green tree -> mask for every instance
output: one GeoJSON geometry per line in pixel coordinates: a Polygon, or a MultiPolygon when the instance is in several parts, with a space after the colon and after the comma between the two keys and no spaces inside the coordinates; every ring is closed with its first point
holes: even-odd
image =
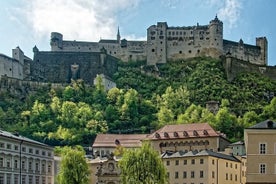
{"type": "Polygon", "coordinates": [[[88,184],[89,182],[89,178],[90,172],[87,162],[86,164],[85,154],[84,150],[80,147],[72,148],[68,147],[64,147],[61,151],[61,160],[60,171],[59,171],[57,179],[59,184],[88,184]]]}
{"type": "Polygon", "coordinates": [[[119,162],[119,166],[121,169],[121,177],[122,181],[120,181],[124,184],[160,184],[165,184],[169,182],[167,180],[166,169],[158,152],[156,151],[152,148],[151,147],[149,143],[144,143],[141,148],[132,150],[128,150],[124,152],[122,159],[119,162]]]}

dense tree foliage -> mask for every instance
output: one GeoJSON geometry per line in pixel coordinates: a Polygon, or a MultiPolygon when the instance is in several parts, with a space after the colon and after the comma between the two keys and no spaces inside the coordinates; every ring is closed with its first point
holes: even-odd
{"type": "Polygon", "coordinates": [[[58,183],[59,184],[88,184],[89,182],[89,178],[90,172],[87,162],[86,164],[85,154],[84,150],[80,147],[71,148],[69,147],[65,147],[60,150],[59,149],[61,156],[61,161],[60,168],[57,179],[58,183]]]}
{"type": "Polygon", "coordinates": [[[122,158],[119,162],[119,166],[121,170],[121,182],[124,184],[130,184],[128,183],[137,184],[166,184],[168,183],[167,178],[167,174],[166,169],[158,152],[153,149],[148,143],[144,143],[141,148],[138,148],[134,150],[129,150],[125,151],[122,158]]]}
{"type": "Polygon", "coordinates": [[[225,72],[221,61],[209,58],[194,58],[187,60],[182,60],[156,66],[146,66],[144,61],[119,64],[118,72],[114,74],[113,78],[118,86],[106,92],[100,82],[101,78],[97,76],[98,84],[93,87],[85,85],[83,81],[78,80],[63,88],[56,88],[52,89],[48,86],[42,87],[34,93],[29,94],[23,97],[7,92],[1,92],[0,99],[0,128],[13,132],[17,132],[34,139],[52,145],[90,145],[93,140],[98,133],[148,133],[167,124],[172,124],[208,122],[217,130],[226,133],[228,138],[234,141],[243,138],[243,129],[266,119],[276,120],[276,100],[274,96],[276,88],[276,82],[258,74],[250,73],[242,73],[230,82],[226,78],[225,72]],[[215,114],[211,113],[205,106],[206,102],[212,100],[220,102],[220,110],[215,114]]]}

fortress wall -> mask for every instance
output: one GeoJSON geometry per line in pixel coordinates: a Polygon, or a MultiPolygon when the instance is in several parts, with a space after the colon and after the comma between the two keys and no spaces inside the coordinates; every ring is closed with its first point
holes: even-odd
{"type": "Polygon", "coordinates": [[[244,45],[242,41],[238,42],[235,42],[226,40],[223,41],[223,46],[225,54],[228,52],[230,52],[232,56],[240,60],[242,60],[255,64],[263,65],[265,63],[262,61],[261,54],[261,48],[258,46],[256,46],[245,44],[244,45]]]}
{"type": "Polygon", "coordinates": [[[6,75],[6,76],[15,78],[19,79],[23,79],[23,65],[17,60],[4,55],[0,54],[0,77],[6,75]]]}
{"type": "Polygon", "coordinates": [[[242,61],[237,59],[233,57],[226,57],[226,59],[224,62],[224,66],[226,70],[228,80],[230,81],[234,79],[235,77],[241,73],[247,72],[252,73],[258,73],[268,77],[271,79],[276,80],[276,67],[274,66],[262,66],[250,63],[246,61],[242,61]]]}
{"type": "Polygon", "coordinates": [[[80,78],[84,80],[88,84],[93,85],[93,80],[97,74],[103,73],[111,76],[117,69],[117,59],[111,56],[107,56],[103,64],[101,61],[100,53],[88,52],[37,52],[34,56],[34,60],[31,65],[31,70],[32,80],[41,82],[60,83],[71,83],[71,78],[76,79],[80,78]],[[72,66],[73,67],[77,66],[76,72],[72,70],[72,66]]]}

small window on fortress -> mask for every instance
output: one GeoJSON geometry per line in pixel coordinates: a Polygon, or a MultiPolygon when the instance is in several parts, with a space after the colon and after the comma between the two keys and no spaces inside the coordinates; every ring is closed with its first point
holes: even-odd
{"type": "Polygon", "coordinates": [[[160,44],[164,43],[162,42],[161,40],[160,44]]]}
{"type": "Polygon", "coordinates": [[[172,32],[172,35],[175,35],[175,32],[172,32]]]}
{"type": "Polygon", "coordinates": [[[189,54],[190,53],[193,51],[189,50],[189,54]]]}
{"type": "Polygon", "coordinates": [[[182,32],[180,32],[180,35],[182,35],[182,32]]]}
{"type": "Polygon", "coordinates": [[[209,40],[209,37],[206,37],[206,40],[209,40]]]}
{"type": "Polygon", "coordinates": [[[179,54],[182,54],[182,51],[179,51],[179,54]]]}
{"type": "Polygon", "coordinates": [[[152,48],[152,52],[155,52],[154,48],[153,50],[152,48]]]}
{"type": "Polygon", "coordinates": [[[191,34],[193,34],[193,31],[191,31],[191,34]]]}
{"type": "Polygon", "coordinates": [[[197,50],[197,53],[200,53],[200,50],[197,50]]]}
{"type": "Polygon", "coordinates": [[[116,54],[116,52],[113,53],[116,54]]]}
{"type": "Polygon", "coordinates": [[[176,35],[178,35],[178,32],[176,32],[176,35]]]}
{"type": "Polygon", "coordinates": [[[171,32],[169,30],[168,35],[171,35],[171,32]]]}

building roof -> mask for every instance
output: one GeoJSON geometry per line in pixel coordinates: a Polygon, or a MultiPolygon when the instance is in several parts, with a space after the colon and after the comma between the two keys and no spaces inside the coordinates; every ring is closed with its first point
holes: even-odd
{"type": "Polygon", "coordinates": [[[189,138],[208,137],[214,137],[221,136],[222,134],[217,132],[207,123],[195,123],[191,124],[185,124],[171,125],[167,125],[161,128],[148,136],[148,139],[153,140],[168,139],[189,138]]]}
{"type": "Polygon", "coordinates": [[[238,145],[244,145],[244,142],[243,141],[240,141],[233,143],[228,146],[232,147],[238,145]]]}
{"type": "Polygon", "coordinates": [[[255,125],[248,128],[246,129],[276,129],[276,122],[272,122],[274,121],[267,119],[269,120],[266,120],[255,125]]]}
{"type": "Polygon", "coordinates": [[[192,157],[203,156],[210,156],[218,158],[220,158],[233,161],[240,162],[237,158],[231,155],[227,155],[222,153],[214,152],[210,150],[203,150],[201,151],[190,151],[186,152],[184,151],[172,152],[168,151],[162,154],[161,157],[165,159],[172,158],[192,157]]]}
{"type": "Polygon", "coordinates": [[[105,43],[118,44],[118,41],[116,40],[102,39],[98,42],[101,43],[105,43]]]}
{"type": "Polygon", "coordinates": [[[52,148],[49,145],[45,144],[42,143],[28,138],[20,135],[17,133],[13,133],[15,134],[6,131],[0,130],[0,137],[5,137],[7,138],[16,140],[20,142],[23,141],[23,143],[26,142],[42,146],[52,148]]]}
{"type": "Polygon", "coordinates": [[[98,147],[114,147],[114,148],[118,145],[120,145],[124,147],[131,148],[141,147],[142,143],[141,140],[145,140],[148,135],[149,134],[98,134],[92,146],[93,148],[98,147]]]}

